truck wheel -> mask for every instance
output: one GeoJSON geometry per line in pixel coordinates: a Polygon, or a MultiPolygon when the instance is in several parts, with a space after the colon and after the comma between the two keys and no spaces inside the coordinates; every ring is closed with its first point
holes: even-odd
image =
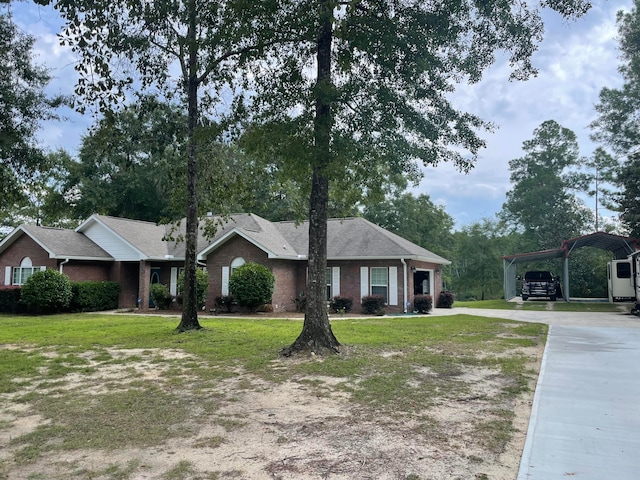
{"type": "Polygon", "coordinates": [[[522,300],[525,301],[528,299],[528,295],[524,295],[524,293],[522,296],[522,300]]]}
{"type": "Polygon", "coordinates": [[[550,301],[554,302],[556,301],[556,297],[557,296],[553,295],[551,296],[550,297],[550,301]]]}

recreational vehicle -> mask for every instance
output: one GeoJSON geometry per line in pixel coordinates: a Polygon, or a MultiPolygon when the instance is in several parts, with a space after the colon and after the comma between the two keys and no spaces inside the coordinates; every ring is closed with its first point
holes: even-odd
{"type": "Polygon", "coordinates": [[[608,284],[609,300],[613,302],[624,302],[628,301],[637,303],[631,313],[637,314],[640,313],[640,251],[636,251],[626,259],[610,261],[607,266],[608,276],[608,284]]]}

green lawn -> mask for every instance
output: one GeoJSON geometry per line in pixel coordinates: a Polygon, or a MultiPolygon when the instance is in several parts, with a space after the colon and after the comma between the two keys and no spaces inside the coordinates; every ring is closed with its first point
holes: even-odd
{"type": "MultiPolygon", "coordinates": [[[[62,452],[107,451],[125,448],[146,449],[180,438],[196,447],[218,448],[226,441],[224,437],[196,438],[202,425],[224,425],[228,430],[243,428],[244,419],[220,414],[223,405],[233,404],[243,392],[259,391],[292,382],[312,391],[319,399],[336,394],[346,396],[363,418],[393,418],[400,426],[410,419],[422,426],[411,431],[411,435],[433,437],[447,446],[452,434],[429,415],[429,408],[442,404],[464,405],[470,397],[483,404],[476,420],[464,428],[473,428],[472,438],[489,456],[501,452],[512,434],[513,399],[529,390],[537,372],[531,370],[532,359],[524,350],[544,344],[547,326],[463,315],[423,317],[385,317],[332,320],[333,331],[344,346],[341,354],[323,358],[304,356],[291,359],[279,358],[279,351],[295,339],[302,326],[301,321],[284,319],[202,318],[203,330],[176,334],[177,318],[136,315],[77,314],[36,317],[0,316],[0,410],[23,412],[0,420],[0,433],[11,432],[22,415],[37,415],[44,421],[34,430],[12,438],[0,463],[0,478],[9,477],[25,464],[37,472],[31,478],[45,478],[48,462],[62,452]],[[469,370],[490,372],[489,378],[499,386],[490,396],[471,393],[480,387],[464,376],[469,370]],[[156,365],[161,375],[156,379],[144,378],[134,366],[139,364],[156,365]],[[236,390],[230,393],[220,387],[233,380],[236,390]],[[104,372],[121,371],[121,377],[113,378],[104,372]]],[[[136,460],[114,466],[112,476],[97,468],[76,478],[134,478],[144,462],[136,460]]],[[[179,464],[177,470],[197,468],[189,464],[179,464]]]]}
{"type": "Polygon", "coordinates": [[[473,301],[461,302],[456,301],[453,306],[458,307],[480,308],[487,309],[501,309],[514,310],[519,309],[537,311],[547,310],[579,312],[618,312],[622,308],[629,310],[630,308],[629,304],[625,304],[604,302],[567,302],[561,301],[551,302],[545,299],[541,299],[529,300],[525,302],[508,302],[502,299],[496,300],[473,301]]]}

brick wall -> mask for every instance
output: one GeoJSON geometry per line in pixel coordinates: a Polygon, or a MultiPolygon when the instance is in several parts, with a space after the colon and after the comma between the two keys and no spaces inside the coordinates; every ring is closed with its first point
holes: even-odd
{"type": "Polygon", "coordinates": [[[112,262],[96,262],[70,261],[62,266],[62,271],[70,280],[75,282],[92,281],[111,281],[111,274],[112,262]]]}
{"type": "Polygon", "coordinates": [[[300,262],[274,259],[269,259],[267,253],[242,237],[236,236],[225,243],[207,258],[207,268],[209,275],[209,287],[206,308],[208,310],[214,308],[215,298],[222,294],[222,266],[229,267],[234,259],[240,257],[244,259],[246,263],[253,262],[263,265],[270,269],[276,278],[272,300],[272,304],[275,311],[295,311],[295,306],[292,300],[300,291],[300,262]]]}

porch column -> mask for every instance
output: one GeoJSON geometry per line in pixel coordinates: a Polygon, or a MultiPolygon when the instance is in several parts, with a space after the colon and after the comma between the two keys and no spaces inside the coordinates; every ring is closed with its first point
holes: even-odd
{"type": "Polygon", "coordinates": [[[130,307],[129,303],[131,299],[130,300],[130,295],[127,295],[127,291],[123,276],[123,269],[122,262],[118,261],[115,261],[112,266],[110,272],[109,281],[117,282],[120,286],[120,290],[118,302],[118,308],[130,307]]]}
{"type": "Polygon", "coordinates": [[[141,260],[139,266],[139,271],[138,304],[138,308],[141,310],[149,310],[150,275],[151,277],[151,266],[149,262],[141,260]]]}

